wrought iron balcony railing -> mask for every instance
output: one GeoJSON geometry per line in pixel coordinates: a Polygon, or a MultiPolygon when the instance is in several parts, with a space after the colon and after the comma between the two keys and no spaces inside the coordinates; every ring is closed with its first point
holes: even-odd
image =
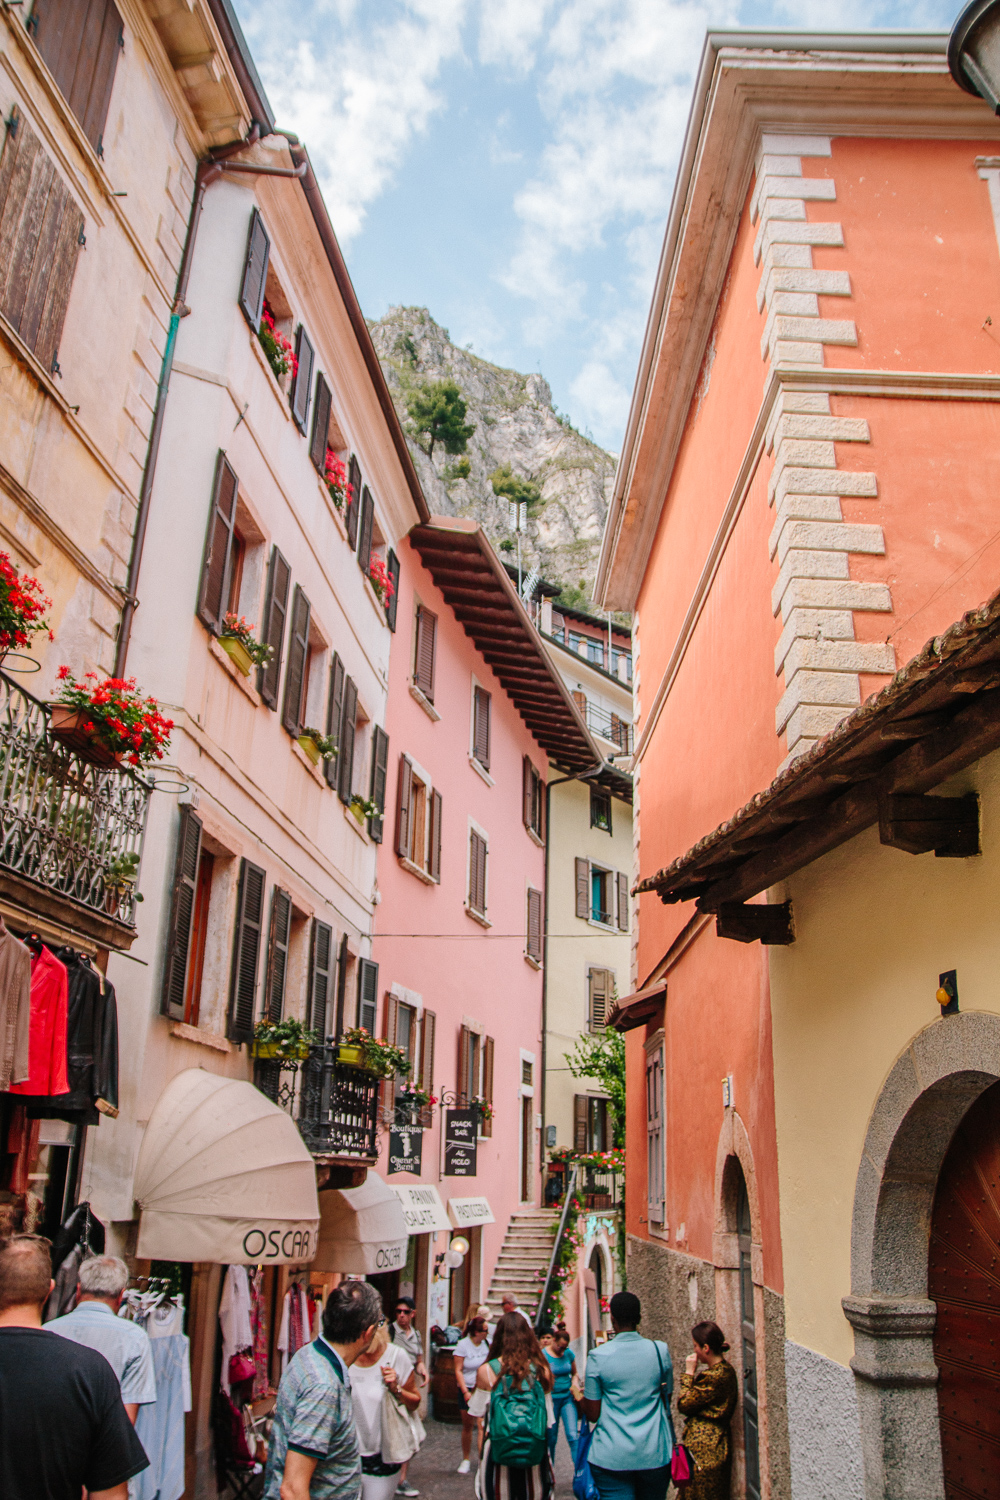
{"type": "Polygon", "coordinates": [[[335,1061],[336,1047],[321,1044],[310,1048],[308,1057],[302,1061],[286,1058],[256,1060],[254,1083],[269,1098],[293,1118],[309,1151],[315,1156],[374,1163],[378,1155],[378,1112],[379,1078],[335,1061]]]}
{"type": "Polygon", "coordinates": [[[87,763],[73,750],[49,738],[49,707],[0,671],[0,868],[127,926],[135,925],[135,883],[109,881],[110,868],[125,855],[140,856],[152,783],[125,767],[103,768],[87,763]]]}
{"type": "MultiPolygon", "coordinates": [[[[624,1204],[624,1172],[611,1166],[599,1166],[569,1158],[568,1168],[577,1167],[576,1193],[582,1197],[585,1208],[593,1210],[614,1209],[624,1204]]],[[[561,1203],[565,1190],[567,1163],[553,1163],[549,1165],[545,1196],[546,1205],[561,1203]]]]}
{"type": "Polygon", "coordinates": [[[612,742],[621,754],[633,754],[633,725],[615,714],[588,700],[586,707],[586,722],[589,729],[603,738],[612,742]]]}

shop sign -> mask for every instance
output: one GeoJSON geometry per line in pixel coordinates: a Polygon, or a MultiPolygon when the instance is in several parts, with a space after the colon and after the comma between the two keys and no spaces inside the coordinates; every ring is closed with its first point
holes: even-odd
{"type": "Polygon", "coordinates": [[[242,1248],[247,1263],[288,1262],[308,1262],[313,1258],[318,1244],[318,1229],[314,1226],[302,1226],[278,1228],[260,1226],[251,1228],[243,1235],[242,1248]]]}
{"type": "Polygon", "coordinates": [[[477,1173],[477,1148],[479,1112],[475,1110],[445,1110],[445,1160],[444,1175],[456,1177],[475,1177],[477,1173]]]}
{"type": "Polygon", "coordinates": [[[441,1230],[449,1231],[451,1226],[436,1188],[430,1184],[399,1185],[394,1184],[391,1189],[400,1203],[408,1234],[435,1233],[441,1230]]]}
{"type": "Polygon", "coordinates": [[[452,1225],[456,1228],[473,1228],[479,1225],[493,1223],[495,1219],[487,1199],[483,1197],[465,1197],[461,1198],[450,1198],[448,1202],[448,1211],[452,1225]]]}
{"type": "Polygon", "coordinates": [[[392,1126],[390,1133],[388,1175],[404,1172],[420,1175],[421,1170],[423,1129],[406,1125],[392,1126]]]}

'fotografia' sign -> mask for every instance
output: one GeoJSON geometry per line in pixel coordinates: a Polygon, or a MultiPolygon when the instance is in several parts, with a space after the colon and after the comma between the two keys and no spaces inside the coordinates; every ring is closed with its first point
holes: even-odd
{"type": "Polygon", "coordinates": [[[478,1110],[445,1110],[445,1160],[444,1175],[455,1177],[476,1177],[477,1171],[478,1110]]]}

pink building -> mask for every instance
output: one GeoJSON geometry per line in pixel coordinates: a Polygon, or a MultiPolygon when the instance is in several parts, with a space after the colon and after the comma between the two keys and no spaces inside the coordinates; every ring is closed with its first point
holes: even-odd
{"type": "MultiPolygon", "coordinates": [[[[400,577],[386,722],[389,739],[385,829],[378,862],[379,895],[371,972],[359,1008],[359,1021],[407,1050],[413,1063],[412,1080],[439,1100],[433,1110],[410,1110],[416,1130],[399,1129],[409,1114],[386,1091],[382,1120],[398,1124],[386,1140],[377,1169],[402,1193],[411,1234],[407,1267],[385,1278],[387,1297],[413,1289],[421,1327],[455,1321],[471,1300],[486,1300],[508,1225],[515,1212],[538,1205],[544,1033],[545,805],[548,776],[584,771],[601,759],[488,539],[471,520],[434,518],[413,530],[399,548],[400,577]],[[447,1247],[449,1222],[470,1241],[470,1251],[448,1279],[436,1274],[436,1257],[447,1247]],[[450,1111],[455,1144],[444,1140],[450,1111]]],[[[523,1302],[530,1288],[514,1286],[523,1302]]]]}

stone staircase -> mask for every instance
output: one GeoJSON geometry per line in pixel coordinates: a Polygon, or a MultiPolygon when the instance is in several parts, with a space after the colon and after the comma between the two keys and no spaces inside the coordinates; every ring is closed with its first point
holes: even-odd
{"type": "Polygon", "coordinates": [[[520,1308],[531,1318],[535,1314],[558,1226],[558,1210],[526,1208],[512,1215],[501,1251],[493,1273],[487,1302],[494,1316],[500,1314],[502,1294],[510,1291],[516,1296],[520,1308]]]}

